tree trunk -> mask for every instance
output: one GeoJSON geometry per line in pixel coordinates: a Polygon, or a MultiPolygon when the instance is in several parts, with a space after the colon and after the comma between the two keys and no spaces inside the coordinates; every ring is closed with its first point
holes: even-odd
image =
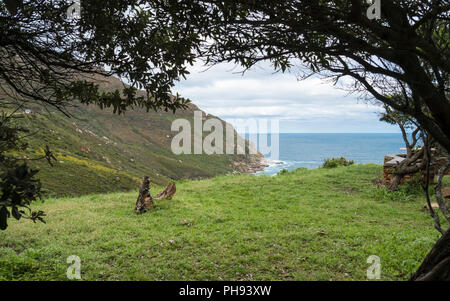
{"type": "Polygon", "coordinates": [[[390,191],[394,191],[398,190],[398,188],[400,184],[403,177],[402,175],[397,174],[393,174],[393,175],[388,187],[386,188],[390,191]]]}
{"type": "Polygon", "coordinates": [[[450,228],[444,234],[437,242],[425,259],[417,271],[413,275],[410,279],[412,281],[450,281],[450,228]]]}
{"type": "Polygon", "coordinates": [[[153,208],[154,203],[149,191],[149,187],[150,183],[149,177],[145,176],[142,181],[140,188],[138,197],[136,202],[135,209],[138,213],[143,213],[147,211],[152,208],[153,208]]]}
{"type": "Polygon", "coordinates": [[[447,196],[443,193],[442,186],[442,182],[445,175],[450,166],[449,160],[446,160],[445,164],[442,165],[439,169],[437,175],[438,173],[438,179],[435,186],[435,193],[437,202],[442,213],[447,220],[449,223],[450,221],[450,215],[447,214],[450,208],[448,204],[449,203],[444,200],[447,196]]]}

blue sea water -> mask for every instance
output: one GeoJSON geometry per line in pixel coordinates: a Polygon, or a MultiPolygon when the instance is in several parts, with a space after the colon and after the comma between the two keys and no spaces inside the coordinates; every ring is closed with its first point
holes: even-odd
{"type": "Polygon", "coordinates": [[[284,169],[290,170],[302,167],[305,167],[310,169],[319,167],[323,163],[324,159],[334,157],[344,157],[350,160],[354,160],[356,164],[361,163],[373,163],[382,164],[386,154],[396,154],[404,152],[400,149],[405,147],[401,134],[314,134],[296,134],[286,133],[279,135],[279,162],[269,161],[271,165],[258,174],[264,174],[273,175],[284,169]]]}

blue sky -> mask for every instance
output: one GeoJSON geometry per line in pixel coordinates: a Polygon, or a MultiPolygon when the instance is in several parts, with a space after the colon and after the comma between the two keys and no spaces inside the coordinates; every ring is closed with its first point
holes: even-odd
{"type": "Polygon", "coordinates": [[[221,64],[208,69],[198,62],[188,69],[192,73],[184,80],[178,83],[173,90],[190,99],[202,110],[226,120],[255,118],[278,119],[281,133],[390,133],[399,132],[396,127],[379,121],[376,113],[380,111],[380,107],[358,99],[357,95],[350,95],[345,91],[336,87],[331,83],[319,78],[310,78],[299,82],[295,73],[274,73],[269,65],[259,65],[243,75],[239,73],[240,69],[231,64],[221,64]]]}

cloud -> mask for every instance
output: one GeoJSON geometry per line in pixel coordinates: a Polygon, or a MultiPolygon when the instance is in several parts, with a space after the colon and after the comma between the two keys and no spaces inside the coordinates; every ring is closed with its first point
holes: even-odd
{"type": "Polygon", "coordinates": [[[296,75],[289,73],[274,73],[270,66],[260,65],[242,75],[239,68],[231,64],[222,64],[208,69],[197,63],[189,69],[191,73],[186,80],[178,83],[173,90],[190,99],[203,110],[224,119],[244,118],[271,118],[280,119],[281,132],[397,132],[396,128],[378,121],[377,113],[381,110],[379,106],[359,101],[355,95],[350,95],[345,91],[322,79],[313,77],[298,82],[296,75]]]}

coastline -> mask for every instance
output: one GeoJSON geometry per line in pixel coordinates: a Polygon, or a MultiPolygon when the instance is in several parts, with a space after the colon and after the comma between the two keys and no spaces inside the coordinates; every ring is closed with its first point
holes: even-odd
{"type": "Polygon", "coordinates": [[[320,167],[326,158],[340,157],[344,157],[350,160],[354,160],[356,164],[366,164],[370,163],[379,164],[383,164],[383,160],[386,154],[396,153],[404,146],[404,142],[400,134],[395,133],[365,134],[280,134],[279,139],[279,158],[273,161],[270,157],[264,158],[256,156],[249,161],[244,155],[237,159],[243,166],[240,168],[233,168],[237,172],[254,174],[259,175],[263,174],[268,175],[278,174],[282,169],[293,170],[300,168],[315,169],[320,167]]]}
{"type": "Polygon", "coordinates": [[[255,174],[255,173],[263,171],[265,168],[270,166],[269,162],[262,154],[258,153],[258,154],[243,157],[243,160],[239,161],[232,162],[231,165],[233,168],[233,173],[238,173],[255,174]]]}

